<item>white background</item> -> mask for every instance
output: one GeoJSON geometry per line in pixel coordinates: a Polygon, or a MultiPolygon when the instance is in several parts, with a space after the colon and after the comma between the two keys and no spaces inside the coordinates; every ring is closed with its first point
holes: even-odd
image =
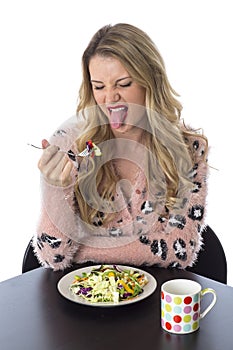
{"type": "Polygon", "coordinates": [[[27,142],[40,145],[41,139],[49,137],[58,126],[75,113],[81,74],[81,55],[93,34],[103,25],[121,22],[128,22],[141,28],[151,36],[158,47],[165,61],[171,84],[181,95],[180,99],[184,107],[183,114],[186,123],[198,128],[202,127],[209,140],[210,147],[209,164],[218,170],[210,169],[207,223],[212,227],[222,242],[228,259],[228,283],[233,286],[233,269],[231,247],[233,232],[231,222],[233,215],[231,208],[233,195],[231,166],[232,156],[232,103],[233,61],[232,38],[233,28],[231,0],[195,0],[113,1],[43,0],[0,0],[0,113],[1,117],[0,140],[1,170],[0,168],[1,200],[0,281],[21,273],[21,266],[24,250],[35,229],[38,216],[40,199],[38,161],[41,151],[28,147],[27,142]]]}

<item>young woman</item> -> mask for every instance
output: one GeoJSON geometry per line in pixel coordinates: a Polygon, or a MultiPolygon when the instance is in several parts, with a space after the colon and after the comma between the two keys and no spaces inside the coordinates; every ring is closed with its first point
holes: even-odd
{"type": "Polygon", "coordinates": [[[113,26],[108,25],[100,29],[92,38],[82,57],[83,77],[76,116],[64,123],[54,134],[49,141],[43,139],[42,144],[44,150],[38,166],[42,174],[42,209],[37,231],[34,237],[34,250],[41,264],[55,270],[64,269],[76,263],[92,262],[186,268],[196,261],[202,242],[201,234],[204,223],[206,200],[206,181],[208,172],[207,157],[208,146],[207,139],[201,134],[187,127],[180,120],[182,107],[178,100],[177,95],[168,80],[163,60],[155,45],[145,32],[131,25],[119,23],[113,26]]]}

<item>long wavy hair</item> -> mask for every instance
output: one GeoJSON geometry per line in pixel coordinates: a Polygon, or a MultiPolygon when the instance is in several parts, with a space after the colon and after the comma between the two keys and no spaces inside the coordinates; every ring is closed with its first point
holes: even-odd
{"type": "MultiPolygon", "coordinates": [[[[144,133],[143,144],[148,150],[149,157],[148,161],[147,186],[162,174],[164,179],[159,182],[162,191],[157,191],[157,199],[161,196],[164,200],[164,206],[168,210],[174,207],[181,199],[183,193],[192,187],[192,181],[188,175],[193,167],[192,153],[185,140],[187,136],[197,134],[180,123],[182,106],[178,100],[179,96],[169,83],[163,59],[155,45],[146,33],[134,26],[123,23],[112,25],[107,25],[98,30],[91,40],[83,54],[82,61],[82,71],[83,77],[79,93],[79,101],[76,113],[82,113],[88,120],[88,128],[76,141],[78,149],[83,150],[86,146],[86,141],[90,139],[96,144],[100,145],[114,137],[106,117],[97,104],[93,96],[92,87],[90,79],[89,64],[92,57],[96,55],[115,58],[120,61],[135,82],[145,88],[146,94],[145,108],[147,112],[149,131],[144,133]]],[[[112,198],[116,190],[116,185],[119,180],[110,157],[107,161],[100,165],[100,159],[96,157],[89,160],[88,171],[80,171],[75,186],[75,194],[81,218],[91,225],[97,219],[106,222],[112,218],[112,214],[116,208],[112,208],[112,198]]],[[[198,137],[206,138],[199,133],[198,137]]]]}

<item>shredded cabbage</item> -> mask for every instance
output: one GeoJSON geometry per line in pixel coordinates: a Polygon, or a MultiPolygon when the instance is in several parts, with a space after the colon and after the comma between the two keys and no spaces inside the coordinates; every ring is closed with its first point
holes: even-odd
{"type": "Polygon", "coordinates": [[[105,302],[109,302],[118,303],[125,300],[131,299],[136,297],[143,292],[143,288],[148,282],[148,280],[144,273],[138,271],[138,270],[131,268],[128,270],[124,269],[124,270],[115,265],[111,266],[106,265],[102,265],[98,268],[93,268],[90,272],[86,273],[82,273],[82,276],[76,275],[70,287],[71,292],[78,296],[83,298],[87,300],[92,303],[105,302]]]}

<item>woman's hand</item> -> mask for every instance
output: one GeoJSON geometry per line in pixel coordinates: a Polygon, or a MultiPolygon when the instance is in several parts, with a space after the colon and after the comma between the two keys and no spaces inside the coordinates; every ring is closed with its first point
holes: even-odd
{"type": "Polygon", "coordinates": [[[63,152],[59,151],[59,147],[54,145],[50,145],[47,140],[42,140],[42,146],[44,149],[43,153],[38,163],[38,167],[48,183],[52,185],[58,186],[65,187],[71,184],[72,180],[71,173],[73,166],[72,162],[69,158],[68,155],[63,152]]]}

